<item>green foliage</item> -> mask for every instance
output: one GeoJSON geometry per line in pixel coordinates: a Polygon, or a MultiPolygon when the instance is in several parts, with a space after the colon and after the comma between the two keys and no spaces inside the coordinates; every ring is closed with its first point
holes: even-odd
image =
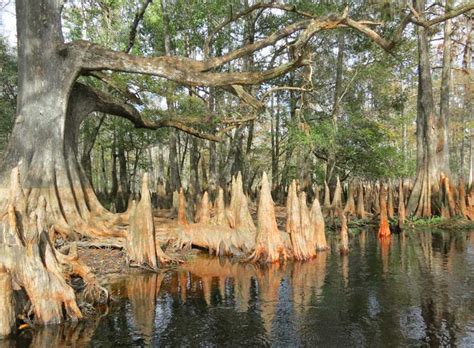
{"type": "Polygon", "coordinates": [[[17,84],[17,72],[16,57],[9,49],[4,39],[0,36],[0,151],[3,151],[7,143],[8,137],[14,124],[16,106],[17,84]]]}

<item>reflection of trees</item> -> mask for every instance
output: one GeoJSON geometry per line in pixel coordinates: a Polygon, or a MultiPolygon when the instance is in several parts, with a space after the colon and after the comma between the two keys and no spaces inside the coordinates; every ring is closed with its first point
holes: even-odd
{"type": "Polygon", "coordinates": [[[294,264],[291,274],[291,279],[294,307],[297,313],[299,311],[315,302],[319,301],[322,294],[322,289],[326,276],[326,272],[328,253],[326,252],[318,253],[317,257],[307,262],[298,262],[294,264]]]}
{"type": "MultiPolygon", "coordinates": [[[[467,336],[466,327],[474,312],[473,277],[474,234],[452,233],[429,233],[407,232],[379,242],[373,233],[362,231],[348,256],[327,252],[310,261],[260,267],[230,260],[202,256],[163,275],[150,274],[129,276],[122,282],[111,286],[111,293],[124,299],[113,304],[113,312],[102,320],[73,323],[31,331],[32,336],[24,335],[26,343],[35,346],[87,346],[99,342],[119,342],[126,345],[147,345],[188,346],[198,343],[213,346],[231,346],[240,345],[257,346],[275,344],[341,346],[354,345],[420,345],[424,339],[431,345],[458,345],[460,336],[467,336]]],[[[0,347],[9,346],[8,341],[2,341],[0,347]]]]}
{"type": "Polygon", "coordinates": [[[467,289],[472,289],[473,283],[472,279],[469,275],[472,267],[465,259],[470,255],[465,253],[467,240],[463,233],[451,233],[442,232],[438,233],[418,233],[412,238],[415,252],[419,265],[422,288],[420,292],[421,314],[425,323],[425,340],[435,346],[456,345],[460,334],[465,330],[465,323],[471,319],[474,308],[472,293],[466,295],[466,278],[471,282],[467,289]]]}
{"type": "Polygon", "coordinates": [[[383,238],[379,240],[381,250],[381,254],[383,269],[383,273],[385,274],[388,272],[389,268],[389,260],[390,246],[392,237],[386,237],[388,238],[383,238]]]}
{"type": "Polygon", "coordinates": [[[90,345],[92,338],[101,318],[99,317],[94,318],[78,322],[68,322],[61,325],[55,325],[40,327],[38,327],[31,331],[28,329],[18,338],[16,344],[10,339],[0,340],[0,347],[3,348],[19,346],[20,347],[24,347],[28,346],[33,347],[85,347],[90,345]]]}
{"type": "Polygon", "coordinates": [[[142,335],[143,341],[146,346],[150,346],[153,335],[155,318],[155,311],[156,301],[161,285],[163,278],[163,274],[141,274],[132,277],[126,284],[126,289],[131,306],[133,315],[133,324],[136,330],[142,335]]]}

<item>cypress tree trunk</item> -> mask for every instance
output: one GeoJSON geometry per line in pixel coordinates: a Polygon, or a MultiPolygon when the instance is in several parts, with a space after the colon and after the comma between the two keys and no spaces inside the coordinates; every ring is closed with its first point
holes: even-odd
{"type": "MultiPolygon", "coordinates": [[[[435,112],[433,94],[431,71],[431,66],[429,56],[429,45],[427,29],[421,26],[417,26],[418,55],[418,99],[417,122],[417,175],[414,187],[410,196],[407,208],[408,214],[414,214],[420,217],[427,217],[431,216],[433,212],[432,205],[432,196],[439,191],[439,181],[441,169],[437,160],[438,124],[435,112]]],[[[424,0],[416,1],[418,13],[423,13],[425,8],[424,0]]],[[[435,212],[439,210],[437,206],[435,212]]]]}

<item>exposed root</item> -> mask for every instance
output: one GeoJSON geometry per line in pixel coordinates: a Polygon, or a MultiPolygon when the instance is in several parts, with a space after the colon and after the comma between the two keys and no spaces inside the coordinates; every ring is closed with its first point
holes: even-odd
{"type": "Polygon", "coordinates": [[[388,221],[387,210],[387,201],[386,203],[387,192],[385,188],[385,185],[382,184],[380,188],[380,221],[378,233],[378,237],[381,238],[390,237],[391,233],[388,221]]]}
{"type": "Polygon", "coordinates": [[[349,240],[348,235],[347,218],[343,211],[339,209],[338,214],[340,218],[341,225],[340,230],[340,253],[344,255],[348,254],[349,252],[349,240]]]}
{"type": "Polygon", "coordinates": [[[255,249],[247,260],[251,262],[258,262],[271,263],[278,262],[282,259],[283,261],[287,259],[289,255],[289,253],[282,239],[281,239],[276,220],[274,205],[271,195],[271,190],[266,173],[264,171],[262,178],[262,183],[258,205],[258,209],[256,245],[255,249]]]}
{"type": "Polygon", "coordinates": [[[355,202],[354,198],[353,187],[352,183],[349,183],[348,190],[348,194],[346,204],[344,210],[344,212],[348,213],[350,215],[355,215],[356,211],[355,202]]]}
{"type": "Polygon", "coordinates": [[[15,326],[16,320],[15,306],[15,302],[13,294],[13,289],[11,276],[3,266],[0,270],[0,338],[7,336],[12,332],[15,326]]]}
{"type": "Polygon", "coordinates": [[[130,265],[144,267],[153,270],[157,270],[159,263],[167,263],[173,259],[165,255],[155,237],[155,231],[154,220],[152,211],[151,198],[148,186],[148,175],[144,174],[142,185],[141,199],[132,212],[126,246],[127,254],[127,258],[130,265]]]}
{"type": "Polygon", "coordinates": [[[220,186],[218,190],[218,195],[215,204],[215,213],[211,220],[211,224],[218,225],[222,225],[227,224],[225,208],[224,196],[224,192],[222,188],[220,186]]]}
{"type": "Polygon", "coordinates": [[[399,195],[398,214],[398,225],[400,229],[400,231],[405,223],[406,217],[404,194],[403,180],[400,180],[399,185],[399,195]]]}
{"type": "Polygon", "coordinates": [[[228,220],[231,228],[240,229],[246,229],[256,234],[256,228],[249,210],[248,205],[248,201],[246,196],[243,190],[243,186],[242,177],[240,171],[235,179],[234,177],[232,181],[231,194],[231,200],[230,205],[227,211],[228,220]]]}
{"type": "Polygon", "coordinates": [[[294,258],[298,260],[306,260],[316,256],[315,243],[313,239],[314,233],[310,223],[308,209],[306,205],[306,195],[302,192],[298,200],[296,189],[296,183],[294,180],[290,187],[288,196],[287,207],[287,231],[290,236],[294,258]]]}
{"type": "Polygon", "coordinates": [[[186,211],[186,199],[185,197],[183,188],[180,188],[178,199],[178,224],[185,225],[189,224],[188,223],[186,211]]]}
{"type": "Polygon", "coordinates": [[[206,224],[210,222],[210,216],[209,199],[207,191],[205,191],[202,197],[196,213],[195,222],[197,223],[201,223],[206,224]]]}
{"type": "Polygon", "coordinates": [[[65,255],[58,252],[57,255],[59,261],[62,265],[63,273],[69,276],[75,275],[83,279],[85,286],[83,293],[83,296],[86,301],[93,303],[107,303],[110,297],[108,291],[100,285],[91,269],[78,258],[77,251],[77,247],[76,243],[72,243],[69,249],[69,254],[65,255]]]}
{"type": "Polygon", "coordinates": [[[337,180],[336,187],[335,189],[333,198],[332,203],[332,209],[336,212],[340,209],[342,208],[342,189],[339,177],[338,175],[337,180]]]}
{"type": "Polygon", "coordinates": [[[314,236],[313,237],[316,251],[321,251],[328,250],[329,248],[326,238],[325,231],[325,222],[322,213],[321,209],[320,204],[317,198],[315,198],[312,205],[310,216],[310,218],[313,229],[314,236]]]}
{"type": "Polygon", "coordinates": [[[363,183],[359,183],[358,190],[357,201],[356,210],[356,214],[359,219],[363,219],[367,216],[366,215],[364,204],[364,190],[362,184],[363,183]]]}

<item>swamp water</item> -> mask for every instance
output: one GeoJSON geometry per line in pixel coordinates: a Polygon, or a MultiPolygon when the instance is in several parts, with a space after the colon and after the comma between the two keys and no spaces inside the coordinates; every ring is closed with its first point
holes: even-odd
{"type": "Polygon", "coordinates": [[[15,337],[0,343],[0,347],[25,346],[39,347],[70,346],[112,347],[123,346],[280,346],[288,347],[301,346],[435,346],[474,346],[474,233],[420,232],[392,236],[389,241],[379,242],[374,233],[363,232],[351,239],[351,253],[347,256],[340,256],[334,244],[331,252],[319,254],[317,259],[302,263],[289,263],[284,266],[272,265],[264,268],[201,255],[176,269],[159,274],[142,274],[126,276],[112,282],[109,287],[116,300],[99,319],[25,331],[15,337]]]}

